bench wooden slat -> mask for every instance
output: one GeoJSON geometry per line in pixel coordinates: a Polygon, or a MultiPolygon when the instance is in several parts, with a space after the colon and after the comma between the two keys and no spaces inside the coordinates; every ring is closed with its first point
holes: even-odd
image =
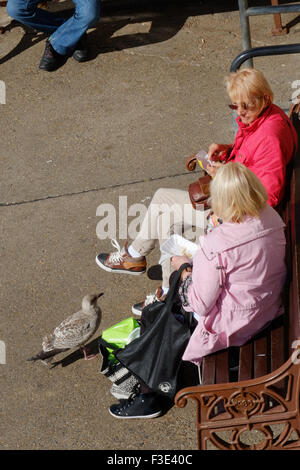
{"type": "Polygon", "coordinates": [[[289,336],[290,346],[294,339],[300,336],[300,310],[299,287],[299,281],[298,277],[300,272],[300,248],[299,243],[300,223],[299,219],[296,215],[299,211],[299,190],[300,180],[300,104],[298,104],[290,115],[292,122],[296,129],[298,136],[298,149],[294,165],[294,171],[292,175],[290,184],[292,196],[289,206],[289,219],[291,224],[289,227],[289,237],[293,253],[291,253],[291,264],[290,269],[292,273],[292,284],[290,287],[292,291],[290,295],[290,300],[292,303],[292,307],[289,312],[289,323],[290,327],[289,336]]]}
{"type": "Polygon", "coordinates": [[[228,350],[221,352],[217,354],[216,359],[216,383],[225,383],[229,382],[228,358],[228,350]]]}
{"type": "Polygon", "coordinates": [[[214,355],[210,355],[203,358],[202,367],[202,384],[205,385],[214,384],[215,382],[215,376],[216,356],[214,355]]]}
{"type": "Polygon", "coordinates": [[[254,378],[260,377],[268,373],[268,344],[267,337],[265,336],[255,340],[254,345],[254,378]]]}
{"type": "Polygon", "coordinates": [[[271,360],[271,370],[275,370],[281,366],[284,363],[285,359],[285,354],[284,333],[285,335],[284,329],[284,325],[281,325],[271,331],[270,338],[271,360]]]}
{"type": "Polygon", "coordinates": [[[240,347],[239,372],[238,379],[240,381],[253,379],[252,378],[252,373],[253,351],[253,346],[252,342],[240,347]]]}

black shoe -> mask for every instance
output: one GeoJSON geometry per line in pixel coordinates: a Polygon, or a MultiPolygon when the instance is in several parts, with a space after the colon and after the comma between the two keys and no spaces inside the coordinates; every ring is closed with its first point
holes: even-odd
{"type": "Polygon", "coordinates": [[[87,40],[87,36],[85,33],[78,42],[76,46],[76,48],[73,54],[73,57],[76,61],[81,62],[87,61],[89,58],[88,53],[87,40]]]}
{"type": "Polygon", "coordinates": [[[149,279],[154,280],[163,280],[162,273],[162,268],[160,264],[159,265],[155,265],[150,267],[147,272],[147,275],[149,279]]]}
{"type": "Polygon", "coordinates": [[[154,418],[159,416],[162,412],[162,408],[158,403],[156,397],[153,393],[145,394],[141,393],[137,395],[132,397],[127,400],[123,400],[118,404],[112,405],[109,409],[110,414],[115,417],[123,419],[136,418],[154,418]]]}
{"type": "Polygon", "coordinates": [[[67,58],[67,56],[62,55],[56,52],[54,48],[52,46],[49,40],[47,40],[43,56],[40,62],[39,69],[40,69],[48,71],[54,71],[56,70],[66,62],[67,58]]]}

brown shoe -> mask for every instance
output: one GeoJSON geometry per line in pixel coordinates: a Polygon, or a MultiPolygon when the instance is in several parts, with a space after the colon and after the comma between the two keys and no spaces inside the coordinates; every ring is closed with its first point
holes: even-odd
{"type": "Polygon", "coordinates": [[[135,275],[139,275],[146,272],[146,258],[143,256],[136,258],[130,256],[127,250],[128,243],[127,241],[121,250],[120,246],[116,240],[112,240],[112,244],[118,251],[111,253],[101,253],[96,256],[96,262],[98,266],[108,272],[123,273],[135,275]]]}

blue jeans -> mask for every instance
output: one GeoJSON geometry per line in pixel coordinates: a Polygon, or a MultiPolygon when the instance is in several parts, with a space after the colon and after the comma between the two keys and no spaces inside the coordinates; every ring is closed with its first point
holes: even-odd
{"type": "Polygon", "coordinates": [[[87,29],[97,23],[100,17],[100,6],[101,0],[73,0],[75,7],[75,11],[72,17],[67,20],[55,13],[44,10],[36,7],[41,0],[8,0],[7,7],[7,11],[8,15],[23,24],[39,31],[51,34],[49,39],[54,50],[62,55],[71,55],[75,49],[78,42],[87,29]]]}

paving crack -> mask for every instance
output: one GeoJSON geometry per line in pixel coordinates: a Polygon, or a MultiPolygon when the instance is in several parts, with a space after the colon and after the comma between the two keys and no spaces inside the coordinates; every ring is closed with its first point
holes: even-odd
{"type": "Polygon", "coordinates": [[[0,207],[7,207],[16,206],[38,202],[54,199],[79,195],[93,192],[104,191],[109,189],[113,189],[120,188],[137,184],[152,182],[166,179],[170,178],[174,178],[182,176],[186,176],[189,174],[185,172],[184,173],[180,173],[152,178],[143,179],[139,180],[131,181],[124,183],[99,187],[85,189],[78,191],[67,193],[48,195],[26,200],[14,201],[8,202],[4,202],[0,203],[0,207]]]}

